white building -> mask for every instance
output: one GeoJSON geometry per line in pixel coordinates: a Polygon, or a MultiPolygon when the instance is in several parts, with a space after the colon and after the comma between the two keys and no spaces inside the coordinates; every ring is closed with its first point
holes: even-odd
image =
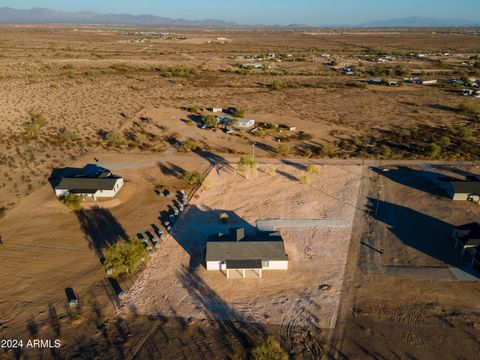
{"type": "Polygon", "coordinates": [[[247,119],[241,118],[238,120],[237,126],[241,128],[250,128],[254,126],[255,124],[255,120],[251,119],[247,119]]]}
{"type": "Polygon", "coordinates": [[[68,175],[59,179],[54,186],[55,192],[57,197],[60,198],[68,194],[75,194],[94,199],[101,198],[113,198],[123,186],[124,182],[123,178],[111,174],[110,170],[90,165],[85,168],[96,168],[96,172],[86,172],[68,175]]]}
{"type": "Polygon", "coordinates": [[[243,278],[248,277],[261,278],[263,270],[288,270],[288,255],[286,254],[283,240],[278,233],[269,234],[265,234],[266,239],[264,240],[245,238],[245,233],[243,228],[237,228],[230,231],[231,235],[227,236],[219,234],[219,241],[208,241],[206,251],[206,268],[210,271],[220,271],[224,272],[227,278],[243,278]]]}

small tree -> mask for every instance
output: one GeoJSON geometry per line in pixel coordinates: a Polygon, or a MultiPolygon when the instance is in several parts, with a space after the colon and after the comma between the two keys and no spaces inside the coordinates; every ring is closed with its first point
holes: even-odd
{"type": "Polygon", "coordinates": [[[298,181],[302,184],[308,184],[309,182],[309,178],[307,176],[303,175],[304,176],[299,177],[298,181]]]}
{"type": "Polygon", "coordinates": [[[426,154],[428,156],[433,159],[437,158],[440,154],[442,150],[441,146],[435,143],[431,143],[428,148],[426,154]]]}
{"type": "Polygon", "coordinates": [[[274,80],[271,85],[271,89],[274,90],[279,90],[287,88],[287,84],[283,81],[279,80],[274,80]]]}
{"type": "Polygon", "coordinates": [[[252,159],[250,156],[244,155],[245,156],[241,156],[240,159],[239,165],[238,167],[241,172],[256,171],[258,167],[258,162],[252,159]]]}
{"type": "Polygon", "coordinates": [[[198,147],[196,143],[193,139],[189,139],[185,141],[184,141],[181,146],[180,149],[181,151],[186,152],[195,151],[197,148],[198,147]]]}
{"type": "Polygon", "coordinates": [[[236,117],[243,118],[245,115],[245,110],[241,108],[235,108],[233,112],[233,115],[236,117]]]}
{"type": "Polygon", "coordinates": [[[276,170],[276,168],[274,167],[269,167],[265,169],[265,171],[268,175],[272,176],[271,175],[275,174],[276,170]]]}
{"type": "Polygon", "coordinates": [[[311,173],[313,174],[318,172],[317,168],[312,164],[310,164],[306,167],[306,171],[307,173],[311,173]]]}
{"type": "Polygon", "coordinates": [[[439,144],[444,147],[448,147],[451,143],[451,139],[447,136],[442,136],[439,141],[439,144]]]}
{"type": "Polygon", "coordinates": [[[205,125],[209,127],[215,127],[218,125],[218,121],[216,117],[212,115],[207,115],[202,117],[202,120],[205,125]]]}
{"type": "Polygon", "coordinates": [[[84,197],[79,195],[69,193],[64,196],[61,200],[62,203],[68,207],[76,211],[81,209],[81,204],[84,199],[84,197]]]}
{"type": "Polygon", "coordinates": [[[386,145],[382,145],[381,148],[381,152],[382,156],[387,157],[387,158],[391,156],[392,152],[391,148],[386,145]]]}
{"type": "Polygon", "coordinates": [[[304,155],[305,157],[310,158],[313,156],[313,152],[311,148],[307,148],[306,150],[305,148],[304,155]]]}
{"type": "Polygon", "coordinates": [[[192,106],[188,108],[188,111],[195,114],[199,112],[199,110],[196,106],[192,106]]]}
{"type": "Polygon", "coordinates": [[[227,213],[221,213],[219,217],[220,217],[220,220],[222,224],[227,224],[228,222],[229,217],[227,213]]]}
{"type": "Polygon", "coordinates": [[[188,184],[194,186],[199,186],[203,184],[205,180],[205,176],[196,171],[191,172],[185,171],[181,176],[180,174],[180,178],[188,184]]]}
{"type": "Polygon", "coordinates": [[[463,113],[470,114],[479,115],[480,113],[480,105],[475,102],[471,101],[465,101],[460,105],[460,109],[463,113]]]}
{"type": "Polygon", "coordinates": [[[285,144],[279,144],[277,149],[277,153],[281,156],[285,156],[289,154],[290,150],[290,148],[285,144]]]}
{"type": "Polygon", "coordinates": [[[237,118],[230,118],[229,120],[228,118],[227,125],[230,126],[234,126],[238,125],[239,121],[237,118]]]}
{"type": "Polygon", "coordinates": [[[287,360],[289,359],[288,355],[281,347],[279,343],[276,339],[272,337],[268,337],[268,338],[258,344],[253,348],[252,353],[252,358],[255,360],[287,360]]]}
{"type": "Polygon", "coordinates": [[[140,240],[136,238],[131,238],[126,241],[118,242],[110,246],[103,251],[104,259],[104,268],[111,270],[112,276],[117,277],[123,274],[131,274],[137,271],[142,262],[146,261],[149,256],[148,251],[140,240]]]}

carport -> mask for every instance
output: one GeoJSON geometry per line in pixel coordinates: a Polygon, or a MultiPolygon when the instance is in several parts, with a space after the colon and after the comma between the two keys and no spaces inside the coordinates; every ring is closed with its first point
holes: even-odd
{"type": "Polygon", "coordinates": [[[225,260],[226,270],[226,278],[262,278],[262,260],[225,260]]]}

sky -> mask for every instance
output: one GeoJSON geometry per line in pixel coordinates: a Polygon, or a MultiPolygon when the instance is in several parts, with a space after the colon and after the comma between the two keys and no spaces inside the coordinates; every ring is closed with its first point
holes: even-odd
{"type": "Polygon", "coordinates": [[[480,19],[480,0],[172,0],[31,0],[0,0],[0,7],[6,6],[22,9],[41,7],[65,11],[82,11],[86,10],[107,13],[147,14],[173,18],[180,18],[196,20],[203,19],[214,19],[230,21],[248,25],[260,24],[271,25],[286,25],[295,23],[320,26],[339,25],[356,25],[378,20],[415,16],[447,19],[460,18],[476,21],[480,19]]]}

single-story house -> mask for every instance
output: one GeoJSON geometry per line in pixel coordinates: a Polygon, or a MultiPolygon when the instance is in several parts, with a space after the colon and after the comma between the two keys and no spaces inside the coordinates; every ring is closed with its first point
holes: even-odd
{"type": "Polygon", "coordinates": [[[453,200],[460,201],[472,201],[480,204],[480,180],[472,181],[451,181],[449,189],[447,189],[447,193],[453,200]]]}
{"type": "Polygon", "coordinates": [[[467,249],[471,248],[475,248],[480,246],[480,224],[476,222],[471,223],[455,227],[453,231],[452,235],[455,240],[455,248],[460,246],[462,249],[462,253],[467,249]]]}
{"type": "Polygon", "coordinates": [[[109,198],[114,197],[123,186],[124,182],[123,178],[112,174],[108,169],[97,167],[97,171],[94,173],[83,173],[66,176],[61,178],[54,186],[55,192],[57,197],[60,198],[68,194],[75,194],[95,199],[104,197],[109,198]]]}
{"type": "Polygon", "coordinates": [[[219,107],[210,107],[212,108],[208,108],[207,110],[213,113],[219,113],[223,112],[223,108],[219,107]]]}
{"type": "Polygon", "coordinates": [[[219,234],[218,239],[207,241],[206,254],[206,269],[212,271],[221,271],[225,273],[227,278],[262,277],[262,270],[288,270],[288,256],[285,251],[284,242],[279,233],[260,233],[255,237],[246,237],[244,228],[230,229],[230,235],[219,234]]]}
{"type": "Polygon", "coordinates": [[[437,84],[437,80],[423,80],[422,83],[424,85],[432,85],[437,84]]]}
{"type": "Polygon", "coordinates": [[[241,128],[249,128],[254,126],[255,124],[255,120],[251,119],[249,119],[239,118],[237,123],[236,125],[241,128]]]}

